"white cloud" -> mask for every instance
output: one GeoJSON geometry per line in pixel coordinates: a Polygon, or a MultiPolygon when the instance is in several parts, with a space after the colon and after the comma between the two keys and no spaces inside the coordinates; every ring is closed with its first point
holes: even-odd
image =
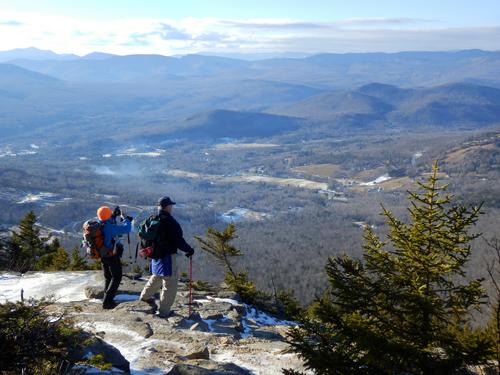
{"type": "Polygon", "coordinates": [[[5,26],[21,26],[22,24],[22,22],[15,20],[0,20],[0,25],[5,26]]]}
{"type": "Polygon", "coordinates": [[[204,52],[246,52],[250,53],[296,51],[312,53],[319,52],[354,52],[377,51],[393,52],[404,50],[441,50],[479,48],[491,50],[500,50],[500,27],[439,28],[436,21],[407,18],[363,18],[339,20],[334,22],[313,22],[284,19],[269,19],[228,20],[212,18],[185,18],[180,20],[158,19],[123,19],[100,21],[36,14],[1,11],[0,32],[10,37],[0,39],[0,50],[31,47],[52,50],[59,53],[86,54],[97,50],[117,54],[151,53],[172,54],[204,52]]]}

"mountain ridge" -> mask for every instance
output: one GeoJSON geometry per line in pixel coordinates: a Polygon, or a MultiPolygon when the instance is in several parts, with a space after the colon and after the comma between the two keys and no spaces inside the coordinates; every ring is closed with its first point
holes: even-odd
{"type": "Polygon", "coordinates": [[[82,82],[125,82],[134,79],[143,79],[150,78],[158,73],[188,76],[212,76],[237,78],[272,79],[285,82],[311,85],[321,88],[347,87],[352,88],[365,84],[378,81],[401,86],[431,86],[451,82],[473,79],[491,81],[493,85],[500,82],[497,74],[500,66],[500,51],[465,50],[461,51],[425,52],[414,51],[391,53],[349,53],[343,54],[325,53],[293,58],[275,58],[252,61],[211,55],[191,54],[176,57],[153,54],[135,55],[117,55],[100,53],[92,53],[81,57],[42,59],[26,59],[22,54],[15,58],[11,58],[9,62],[31,70],[54,76],[63,80],[82,82]]]}
{"type": "Polygon", "coordinates": [[[459,82],[425,88],[403,89],[392,85],[377,83],[368,84],[351,91],[338,91],[316,95],[296,103],[289,107],[272,110],[271,113],[293,116],[323,121],[340,122],[346,119],[342,116],[362,115],[365,122],[383,121],[394,124],[423,125],[448,126],[472,124],[480,126],[487,124],[498,124],[500,120],[500,89],[481,85],[459,82]],[[346,107],[351,110],[346,111],[346,107]]]}

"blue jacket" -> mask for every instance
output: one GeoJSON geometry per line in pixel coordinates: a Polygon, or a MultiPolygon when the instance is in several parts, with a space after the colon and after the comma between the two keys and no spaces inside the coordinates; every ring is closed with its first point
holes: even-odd
{"type": "Polygon", "coordinates": [[[104,246],[111,249],[114,248],[114,242],[113,240],[116,236],[125,234],[130,233],[132,227],[131,222],[127,219],[124,220],[123,223],[118,224],[114,220],[110,219],[105,221],[101,221],[104,225],[103,231],[104,235],[104,246]]]}
{"type": "Polygon", "coordinates": [[[164,258],[156,259],[152,259],[151,262],[151,271],[153,275],[166,276],[172,276],[172,256],[177,256],[174,254],[168,254],[163,257],[164,258]]]}

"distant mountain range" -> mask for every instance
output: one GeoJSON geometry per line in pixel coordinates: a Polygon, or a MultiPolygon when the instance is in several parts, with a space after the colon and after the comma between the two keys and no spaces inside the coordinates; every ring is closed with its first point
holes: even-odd
{"type": "Polygon", "coordinates": [[[20,48],[7,51],[0,51],[0,62],[4,62],[16,59],[44,60],[67,60],[78,59],[79,56],[72,54],[58,54],[53,52],[49,50],[42,50],[32,47],[30,48],[20,48]]]}
{"type": "Polygon", "coordinates": [[[153,55],[118,56],[96,52],[83,57],[30,49],[0,52],[0,59],[10,56],[16,58],[0,65],[0,135],[5,141],[28,137],[43,137],[71,143],[93,140],[90,135],[106,129],[106,139],[120,139],[153,135],[157,137],[266,137],[306,129],[311,134],[321,129],[347,128],[354,129],[378,128],[418,129],[424,126],[474,129],[479,127],[494,126],[500,124],[500,52],[471,51],[451,52],[419,52],[387,54],[326,54],[300,58],[286,58],[249,61],[213,56],[191,55],[180,57],[153,55]]]}
{"type": "Polygon", "coordinates": [[[486,85],[499,85],[500,53],[478,50],[471,50],[452,52],[355,53],[337,54],[321,54],[299,58],[273,58],[254,61],[216,56],[188,55],[177,57],[170,57],[159,55],[138,55],[120,56],[102,53],[94,53],[81,57],[74,55],[59,55],[52,52],[33,49],[0,52],[0,62],[6,62],[63,80],[78,82],[119,82],[142,81],[163,82],[177,76],[187,77],[196,76],[241,79],[273,80],[282,82],[312,86],[323,89],[353,88],[373,82],[381,82],[404,87],[431,86],[461,81],[477,81],[486,85]]]}

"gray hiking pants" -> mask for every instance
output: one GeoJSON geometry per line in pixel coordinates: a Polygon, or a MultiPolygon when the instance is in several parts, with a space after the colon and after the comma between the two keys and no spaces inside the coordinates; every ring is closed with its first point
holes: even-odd
{"type": "Polygon", "coordinates": [[[178,283],[178,271],[176,255],[172,255],[172,276],[151,275],[140,296],[140,300],[147,300],[153,297],[155,293],[159,291],[161,287],[159,313],[162,315],[168,315],[174,302],[176,296],[178,283]]]}

